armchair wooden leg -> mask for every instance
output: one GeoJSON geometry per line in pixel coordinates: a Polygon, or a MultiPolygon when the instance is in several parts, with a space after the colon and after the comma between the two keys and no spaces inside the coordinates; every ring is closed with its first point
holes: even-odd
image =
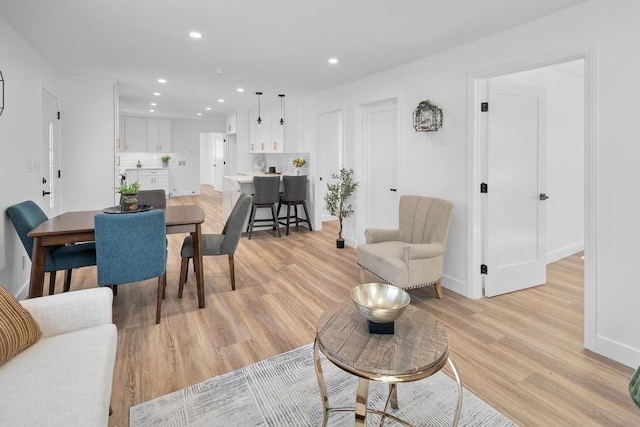
{"type": "Polygon", "coordinates": [[[441,284],[441,282],[440,280],[434,284],[434,288],[437,298],[442,299],[443,297],[443,292],[441,284]]]}
{"type": "Polygon", "coordinates": [[[231,286],[232,290],[236,289],[235,285],[235,281],[234,262],[234,258],[233,254],[228,254],[229,266],[230,272],[231,286]]]}
{"type": "Polygon", "coordinates": [[[69,292],[71,283],[72,271],[72,269],[69,269],[65,271],[65,276],[63,292],[69,292]]]}
{"type": "Polygon", "coordinates": [[[188,274],[188,270],[189,258],[183,257],[185,258],[182,258],[179,283],[179,287],[178,298],[182,298],[183,294],[184,285],[186,282],[188,274]]]}
{"type": "Polygon", "coordinates": [[[55,291],[56,271],[53,271],[49,273],[49,295],[53,295],[55,291]]]}

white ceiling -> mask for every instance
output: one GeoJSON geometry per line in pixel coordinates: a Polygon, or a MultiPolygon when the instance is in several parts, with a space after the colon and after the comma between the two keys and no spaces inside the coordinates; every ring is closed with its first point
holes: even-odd
{"type": "Polygon", "coordinates": [[[538,18],[586,0],[222,0],[0,0],[0,14],[62,75],[81,76],[113,80],[119,83],[121,112],[149,115],[149,102],[158,102],[155,115],[165,117],[197,118],[196,114],[222,113],[242,108],[251,108],[257,104],[256,91],[263,91],[262,105],[279,103],[277,94],[298,98],[373,74],[538,18]],[[204,35],[200,40],[191,39],[187,34],[195,29],[204,35]],[[326,61],[331,57],[339,58],[339,65],[331,66],[326,61]],[[164,86],[156,82],[161,76],[169,81],[164,86]],[[214,75],[214,69],[224,69],[224,75],[214,75]],[[236,92],[237,86],[246,89],[243,94],[236,92]],[[162,93],[160,97],[153,97],[154,90],[162,93]],[[217,102],[218,97],[226,100],[223,104],[217,102]]]}

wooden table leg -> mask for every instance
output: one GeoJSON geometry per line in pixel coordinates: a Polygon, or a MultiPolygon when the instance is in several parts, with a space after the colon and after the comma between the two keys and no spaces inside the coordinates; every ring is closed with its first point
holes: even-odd
{"type": "Polygon", "coordinates": [[[192,235],[192,240],[194,252],[194,265],[196,272],[197,289],[198,297],[199,308],[204,308],[205,306],[204,286],[203,275],[203,265],[201,243],[201,225],[196,223],[196,231],[192,235]]]}
{"type": "Polygon", "coordinates": [[[29,293],[29,298],[41,297],[43,294],[44,279],[47,248],[41,245],[41,239],[38,237],[33,237],[33,249],[29,293]]]}

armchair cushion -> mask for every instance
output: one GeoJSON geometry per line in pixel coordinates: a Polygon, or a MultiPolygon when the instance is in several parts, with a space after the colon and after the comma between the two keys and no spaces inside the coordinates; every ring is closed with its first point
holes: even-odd
{"type": "Polygon", "coordinates": [[[0,286],[0,365],[2,365],[17,354],[29,347],[39,340],[42,334],[38,325],[30,314],[18,301],[11,293],[2,286],[0,286]]]}

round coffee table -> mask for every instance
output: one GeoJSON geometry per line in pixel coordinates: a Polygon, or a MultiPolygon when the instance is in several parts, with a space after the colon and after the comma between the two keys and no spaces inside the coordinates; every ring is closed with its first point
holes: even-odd
{"type": "Polygon", "coordinates": [[[370,334],[366,318],[359,312],[351,301],[346,301],[336,308],[326,311],[318,321],[316,338],[314,344],[314,362],[323,405],[323,426],[326,426],[330,411],[355,411],[355,426],[365,426],[367,413],[374,413],[381,416],[381,426],[386,417],[404,425],[411,424],[388,413],[389,406],[398,409],[396,384],[414,381],[426,378],[437,372],[448,362],[455,376],[458,392],[458,399],[453,425],[457,426],[462,405],[462,385],[456,368],[449,355],[447,334],[438,321],[422,310],[409,305],[403,314],[395,323],[395,334],[389,335],[370,334]],[[359,377],[355,408],[330,407],[320,359],[320,351],[333,364],[346,371],[359,377]],[[389,393],[384,410],[378,411],[367,407],[369,380],[379,381],[389,384],[389,393]]]}

